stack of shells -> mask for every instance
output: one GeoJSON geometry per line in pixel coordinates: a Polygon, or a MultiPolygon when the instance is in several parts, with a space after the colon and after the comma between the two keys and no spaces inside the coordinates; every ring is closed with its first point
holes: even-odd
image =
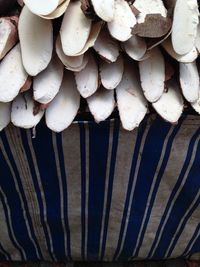
{"type": "MultiPolygon", "coordinates": [[[[47,127],[56,132],[60,132],[69,127],[79,112],[82,98],[86,99],[87,105],[85,109],[90,111],[97,123],[108,119],[114,110],[118,109],[121,122],[124,129],[131,131],[138,126],[152,107],[163,119],[173,124],[178,121],[185,107],[190,105],[200,115],[200,85],[197,59],[200,51],[200,35],[199,12],[197,0],[137,0],[133,1],[115,0],[18,0],[18,6],[14,5],[10,16],[1,16],[0,22],[0,130],[4,129],[11,121],[16,127],[29,128],[35,128],[44,115],[47,127]]],[[[12,0],[0,0],[0,12],[8,6],[12,0]]]]}

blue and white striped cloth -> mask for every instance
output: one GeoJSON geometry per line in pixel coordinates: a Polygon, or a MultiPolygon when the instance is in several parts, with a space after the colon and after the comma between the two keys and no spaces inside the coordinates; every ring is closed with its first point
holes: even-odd
{"type": "Polygon", "coordinates": [[[68,129],[60,134],[54,134],[43,125],[37,127],[37,138],[32,138],[31,130],[21,130],[10,126],[0,134],[0,260],[103,260],[107,261],[120,260],[144,259],[149,258],[158,259],[178,257],[189,257],[194,254],[200,257],[200,118],[191,115],[183,117],[177,125],[172,126],[156,116],[148,117],[136,131],[128,132],[123,130],[118,120],[108,121],[98,125],[93,122],[83,122],[75,123],[68,129]]]}

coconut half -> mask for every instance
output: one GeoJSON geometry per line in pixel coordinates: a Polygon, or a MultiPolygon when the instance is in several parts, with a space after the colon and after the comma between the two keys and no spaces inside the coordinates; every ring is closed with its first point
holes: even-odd
{"type": "Polygon", "coordinates": [[[180,89],[175,81],[171,81],[167,83],[167,86],[168,90],[164,92],[160,99],[156,102],[152,104],[157,113],[165,120],[171,123],[176,123],[179,119],[180,118],[183,111],[184,105],[183,97],[182,96],[180,92],[180,89]]]}
{"type": "Polygon", "coordinates": [[[177,54],[183,55],[188,53],[192,50],[195,45],[195,41],[197,33],[197,28],[199,21],[199,17],[198,4],[197,0],[177,0],[176,3],[174,11],[173,23],[172,28],[172,44],[174,49],[177,54]]]}
{"type": "Polygon", "coordinates": [[[44,111],[41,111],[36,115],[33,114],[34,108],[34,101],[32,97],[32,93],[29,91],[22,94],[18,95],[15,99],[12,104],[11,117],[11,122],[16,126],[22,128],[29,129],[34,127],[39,123],[42,118],[44,114],[44,111]]]}
{"type": "Polygon", "coordinates": [[[20,15],[19,24],[19,35],[22,54],[22,58],[24,67],[28,74],[32,76],[35,76],[46,68],[51,60],[53,48],[53,30],[51,21],[41,18],[30,12],[25,5],[20,15]]]}
{"type": "Polygon", "coordinates": [[[56,9],[59,4],[59,0],[28,0],[24,0],[25,5],[28,7],[31,12],[37,15],[47,15],[51,13],[56,9]]]}
{"type": "Polygon", "coordinates": [[[101,61],[100,64],[100,70],[101,82],[104,87],[105,88],[109,90],[115,89],[121,81],[123,74],[124,68],[124,64],[122,56],[121,56],[119,57],[118,57],[117,61],[113,63],[108,63],[104,61],[101,61]]]}
{"type": "Polygon", "coordinates": [[[180,55],[175,52],[172,46],[172,44],[170,38],[169,38],[163,42],[162,45],[163,47],[170,56],[179,62],[186,63],[190,63],[196,60],[198,56],[198,53],[196,47],[194,46],[190,52],[184,55],[180,55]]]}
{"type": "Polygon", "coordinates": [[[7,103],[0,103],[0,131],[1,131],[10,123],[11,119],[11,102],[7,103]]]}
{"type": "Polygon", "coordinates": [[[48,127],[52,130],[56,132],[60,132],[64,130],[70,126],[74,119],[77,114],[80,104],[80,95],[77,90],[75,81],[73,73],[67,71],[64,75],[62,84],[58,94],[56,96],[53,100],[48,107],[46,111],[46,123],[48,127]]]}
{"type": "Polygon", "coordinates": [[[98,67],[94,57],[91,54],[88,61],[88,62],[86,66],[82,71],[78,72],[75,73],[76,85],[77,83],[77,88],[79,92],[83,98],[86,98],[90,96],[95,93],[98,87],[99,77],[98,71],[98,67]]]}
{"type": "Polygon", "coordinates": [[[137,72],[137,70],[134,65],[130,64],[125,64],[124,74],[121,82],[118,86],[116,90],[117,100],[117,102],[120,118],[124,129],[130,131],[134,129],[139,126],[139,125],[145,116],[147,112],[147,108],[148,104],[144,97],[142,93],[142,89],[139,80],[139,76],[137,72]]]}
{"type": "Polygon", "coordinates": [[[71,1],[68,7],[64,16],[60,31],[62,47],[65,55],[72,56],[73,56],[80,52],[84,47],[88,39],[91,29],[92,23],[90,19],[86,18],[86,17],[81,9],[81,5],[80,1],[71,1]]]}
{"type": "Polygon", "coordinates": [[[146,98],[149,102],[155,102],[160,98],[164,91],[165,73],[165,65],[164,58],[162,54],[159,49],[159,48],[156,47],[150,51],[150,57],[140,62],[139,63],[139,68],[141,83],[144,94],[146,98]]]}
{"type": "Polygon", "coordinates": [[[72,71],[77,72],[82,71],[80,70],[84,69],[88,62],[88,55],[87,53],[79,56],[66,56],[63,51],[62,48],[60,37],[59,35],[56,41],[56,52],[59,58],[67,69],[72,71]]]}
{"type": "Polygon", "coordinates": [[[113,39],[110,35],[108,31],[104,30],[102,30],[98,36],[98,37],[93,47],[98,54],[107,61],[110,62],[115,62],[117,59],[119,55],[119,46],[116,40],[113,39]]]}
{"type": "Polygon", "coordinates": [[[147,50],[147,46],[144,38],[142,38],[136,35],[133,35],[130,39],[123,43],[123,46],[126,53],[133,59],[137,61],[141,60],[144,56],[147,50]]]}
{"type": "Polygon", "coordinates": [[[196,62],[192,62],[194,63],[181,63],[179,64],[180,78],[180,82],[182,90],[184,96],[188,102],[196,102],[199,98],[199,89],[200,83],[198,71],[197,67],[196,62]]]}
{"type": "Polygon", "coordinates": [[[109,91],[103,88],[100,88],[96,93],[88,98],[87,97],[87,101],[89,109],[93,116],[96,122],[98,123],[107,119],[112,113],[115,107],[114,91],[109,91]]]}
{"type": "Polygon", "coordinates": [[[0,18],[0,39],[1,37],[0,44],[0,60],[5,56],[12,47],[17,43],[18,39],[17,29],[15,25],[7,18],[0,18]]]}
{"type": "Polygon", "coordinates": [[[26,82],[28,75],[24,69],[22,62],[21,56],[21,52],[19,44],[18,44],[7,54],[1,62],[0,65],[0,102],[9,102],[13,100],[18,94],[20,90],[26,82]]]}
{"type": "Polygon", "coordinates": [[[115,0],[91,0],[91,2],[94,8],[95,13],[103,20],[107,22],[109,22],[113,20],[114,16],[115,0]]]}
{"type": "Polygon", "coordinates": [[[62,82],[64,70],[64,66],[57,56],[54,56],[46,69],[34,78],[33,83],[34,99],[38,102],[42,104],[46,104],[52,101],[57,94],[60,88],[62,82]]]}
{"type": "Polygon", "coordinates": [[[112,36],[116,39],[120,41],[126,41],[130,38],[132,34],[131,33],[132,29],[136,23],[136,18],[128,3],[124,0],[116,0],[115,2],[115,6],[114,17],[112,21],[107,23],[109,31],[111,35],[112,36]]]}

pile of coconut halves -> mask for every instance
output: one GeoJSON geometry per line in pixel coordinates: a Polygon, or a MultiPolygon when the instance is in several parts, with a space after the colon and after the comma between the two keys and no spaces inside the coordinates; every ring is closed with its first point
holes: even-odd
{"type": "Polygon", "coordinates": [[[200,35],[199,12],[197,0],[137,0],[133,1],[115,0],[0,0],[0,130],[4,128],[11,122],[16,126],[24,128],[34,128],[44,116],[48,127],[55,132],[61,132],[73,122],[83,102],[85,111],[90,111],[97,123],[108,119],[115,109],[118,110],[122,125],[127,130],[132,130],[138,126],[152,107],[164,120],[175,124],[179,119],[185,107],[191,106],[200,115],[200,83],[197,60],[200,50],[200,35]]]}

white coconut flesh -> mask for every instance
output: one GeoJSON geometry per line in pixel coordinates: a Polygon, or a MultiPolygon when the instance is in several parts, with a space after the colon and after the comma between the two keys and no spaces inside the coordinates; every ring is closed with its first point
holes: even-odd
{"type": "Polygon", "coordinates": [[[147,50],[147,46],[144,38],[138,37],[140,36],[133,35],[130,39],[123,43],[123,46],[126,53],[133,59],[137,61],[141,60],[144,56],[147,50]]]}
{"type": "Polygon", "coordinates": [[[102,60],[100,63],[100,70],[101,82],[104,87],[105,88],[109,90],[115,89],[121,81],[123,74],[124,68],[124,64],[122,56],[118,57],[117,61],[113,63],[108,63],[102,60]]]}
{"type": "Polygon", "coordinates": [[[197,29],[197,33],[195,43],[195,45],[198,51],[199,54],[200,52],[200,24],[199,22],[197,29]]]}
{"type": "Polygon", "coordinates": [[[199,17],[198,4],[197,0],[177,0],[176,3],[174,11],[173,23],[172,28],[172,44],[174,49],[177,54],[183,55],[189,53],[192,49],[194,47],[197,33],[197,26],[199,22],[199,17]]]}
{"type": "Polygon", "coordinates": [[[136,18],[128,3],[124,0],[116,0],[115,2],[115,6],[114,17],[112,21],[107,24],[111,35],[116,39],[120,41],[124,41],[128,40],[131,36],[132,35],[131,33],[132,29],[136,23],[136,18]]]}
{"type": "Polygon", "coordinates": [[[82,71],[78,72],[75,73],[75,77],[77,86],[77,88],[79,92],[83,98],[86,98],[90,96],[95,93],[98,87],[99,76],[98,71],[98,67],[94,57],[91,55],[86,66],[82,71]]]}
{"type": "Polygon", "coordinates": [[[164,92],[160,99],[156,102],[152,104],[157,113],[165,120],[171,123],[176,123],[179,119],[183,111],[184,105],[183,97],[182,96],[180,92],[180,89],[175,81],[171,81],[167,84],[168,90],[165,92],[164,92]]]}
{"type": "Polygon", "coordinates": [[[20,90],[26,82],[28,75],[24,69],[22,62],[21,56],[21,52],[19,44],[18,44],[7,54],[1,62],[0,65],[0,102],[9,102],[13,100],[18,94],[20,90]]]}
{"type": "Polygon", "coordinates": [[[57,94],[60,88],[62,82],[64,70],[64,66],[57,56],[54,56],[51,61],[47,68],[37,76],[34,78],[33,83],[34,99],[38,102],[44,104],[46,104],[52,101],[57,94]]]}
{"type": "Polygon", "coordinates": [[[61,41],[64,53],[69,56],[73,56],[80,52],[84,47],[88,39],[91,29],[92,23],[90,19],[86,18],[86,17],[81,9],[81,5],[80,1],[71,1],[65,13],[61,27],[60,33],[61,37],[61,41]]]}
{"type": "Polygon", "coordinates": [[[140,12],[137,17],[137,22],[140,23],[144,23],[146,15],[151,14],[159,14],[164,17],[167,17],[167,11],[164,5],[162,0],[135,0],[133,6],[140,12]]]}
{"type": "Polygon", "coordinates": [[[24,0],[25,5],[29,8],[31,12],[37,15],[47,15],[51,13],[56,9],[59,4],[59,0],[24,0]]]}
{"type": "Polygon", "coordinates": [[[48,127],[52,130],[56,132],[60,132],[68,128],[73,121],[77,113],[80,106],[80,95],[77,90],[75,81],[73,73],[67,71],[64,75],[63,81],[60,89],[59,92],[53,100],[48,107],[46,111],[46,123],[48,127]]]}
{"type": "Polygon", "coordinates": [[[179,64],[180,78],[180,83],[182,91],[182,92],[184,96],[188,102],[195,102],[198,100],[199,96],[199,86],[200,84],[198,71],[197,67],[196,62],[192,62],[194,63],[181,63],[179,64]]]}
{"type": "Polygon", "coordinates": [[[11,122],[16,126],[22,128],[29,129],[34,127],[39,123],[42,118],[44,114],[44,111],[40,111],[37,115],[32,114],[34,113],[34,101],[32,95],[32,93],[28,91],[26,93],[18,95],[15,99],[12,104],[11,115],[11,122]]]}
{"type": "Polygon", "coordinates": [[[84,54],[88,49],[94,46],[95,42],[97,39],[101,29],[102,25],[103,25],[101,21],[99,22],[97,22],[92,25],[91,31],[87,41],[84,47],[80,52],[75,55],[76,56],[84,54]]]}
{"type": "Polygon", "coordinates": [[[94,8],[96,14],[103,20],[107,22],[112,21],[114,17],[114,14],[115,0],[91,0],[91,2],[94,8]]]}
{"type": "Polygon", "coordinates": [[[10,123],[11,119],[11,102],[7,103],[4,103],[0,102],[0,131],[1,131],[10,123]]]}
{"type": "Polygon", "coordinates": [[[180,55],[175,52],[172,45],[170,38],[169,38],[163,42],[162,45],[163,47],[170,56],[179,62],[186,63],[190,63],[196,60],[198,56],[198,53],[196,47],[194,46],[190,52],[184,55],[180,55]]]}
{"type": "Polygon", "coordinates": [[[13,23],[8,19],[4,18],[0,18],[0,61],[7,53],[17,42],[18,41],[17,30],[13,23]]]}
{"type": "Polygon", "coordinates": [[[129,131],[133,130],[134,129],[139,126],[139,125],[144,118],[147,112],[147,102],[144,97],[142,93],[142,89],[139,80],[139,76],[136,69],[134,65],[125,65],[124,74],[121,82],[116,89],[117,100],[117,104],[121,121],[122,123],[123,128],[129,131]]]}
{"type": "Polygon", "coordinates": [[[119,55],[119,48],[118,44],[110,35],[107,31],[103,30],[102,30],[99,35],[93,47],[95,50],[101,57],[110,62],[115,62],[117,59],[119,55]]]}
{"type": "MultiPolygon", "coordinates": [[[[191,103],[192,108],[199,114],[200,114],[200,96],[199,99],[195,102],[191,103]]],[[[199,89],[199,96],[200,94],[200,87],[199,89]]]]}
{"type": "Polygon", "coordinates": [[[66,56],[63,51],[61,43],[60,37],[59,35],[56,41],[56,52],[59,58],[64,65],[67,69],[75,72],[78,71],[80,71],[85,68],[86,65],[88,61],[88,54],[86,53],[79,56],[66,56]]]}
{"type": "Polygon", "coordinates": [[[22,11],[20,16],[19,23],[19,34],[20,42],[22,53],[22,58],[24,67],[30,76],[35,76],[46,68],[51,60],[53,48],[53,33],[52,22],[39,17],[29,11],[27,7],[25,6],[22,11]]]}
{"type": "Polygon", "coordinates": [[[87,101],[89,109],[93,116],[96,122],[98,123],[107,119],[112,113],[115,107],[114,93],[113,89],[112,91],[109,91],[103,88],[100,88],[96,93],[88,98],[87,97],[87,101]]]}
{"type": "Polygon", "coordinates": [[[164,58],[162,54],[159,49],[159,48],[156,47],[150,51],[150,57],[140,62],[139,63],[139,68],[141,83],[144,94],[146,98],[149,102],[155,102],[160,98],[164,91],[165,73],[165,65],[164,58]]]}
{"type": "Polygon", "coordinates": [[[70,2],[70,0],[65,0],[67,1],[62,2],[53,12],[45,16],[43,16],[41,15],[42,18],[47,19],[55,19],[63,15],[65,12],[70,2]]]}

